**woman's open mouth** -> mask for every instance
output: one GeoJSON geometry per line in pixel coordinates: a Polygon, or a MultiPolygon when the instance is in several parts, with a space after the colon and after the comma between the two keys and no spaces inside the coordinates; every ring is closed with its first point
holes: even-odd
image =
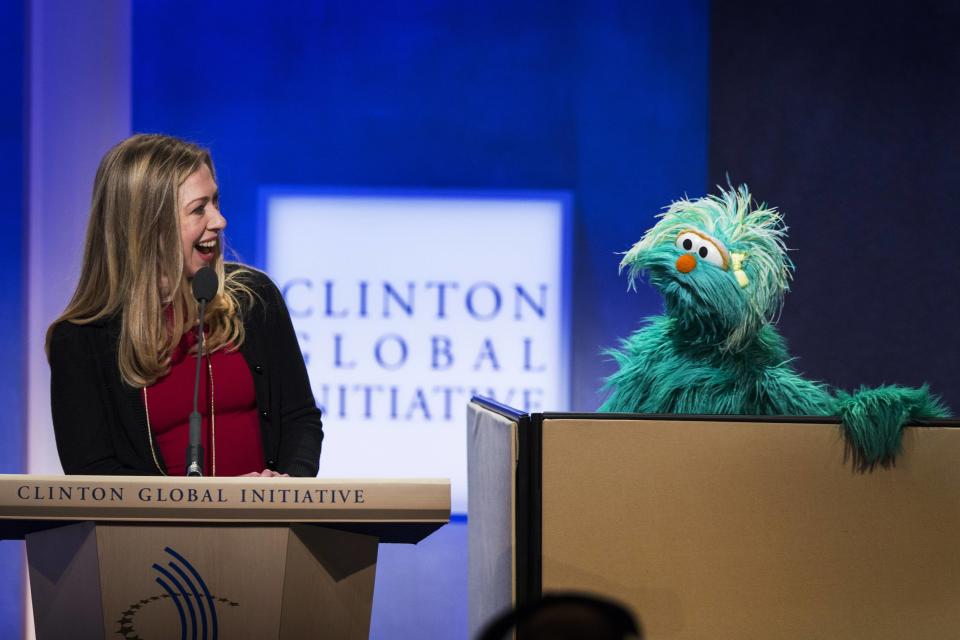
{"type": "Polygon", "coordinates": [[[218,240],[218,238],[208,240],[199,242],[194,245],[194,247],[199,254],[205,259],[209,259],[213,257],[216,251],[218,240]]]}

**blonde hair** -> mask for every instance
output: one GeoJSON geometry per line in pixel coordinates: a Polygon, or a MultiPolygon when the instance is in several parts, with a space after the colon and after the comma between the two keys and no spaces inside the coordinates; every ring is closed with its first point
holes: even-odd
{"type": "MultiPolygon", "coordinates": [[[[197,324],[197,308],[185,273],[177,197],[180,185],[205,164],[214,175],[214,167],[209,152],[192,143],[168,136],[139,134],[120,142],[103,157],[96,174],[79,281],[67,308],[47,331],[46,346],[48,355],[53,328],[62,321],[82,325],[119,316],[118,366],[123,381],[134,387],[148,386],[170,371],[170,354],[185,332],[197,324]]],[[[241,316],[241,301],[252,301],[252,292],[243,280],[249,272],[241,268],[225,273],[222,247],[212,265],[220,280],[217,294],[207,306],[204,320],[207,330],[205,349],[211,353],[222,348],[237,349],[245,339],[241,316]]]]}

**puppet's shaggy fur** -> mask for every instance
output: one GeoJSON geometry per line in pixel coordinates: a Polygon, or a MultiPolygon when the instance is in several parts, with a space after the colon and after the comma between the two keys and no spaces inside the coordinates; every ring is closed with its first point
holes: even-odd
{"type": "Polygon", "coordinates": [[[769,415],[839,415],[856,465],[864,469],[891,462],[900,450],[900,431],[912,419],[946,416],[946,409],[925,388],[915,389],[892,386],[860,390],[853,394],[831,391],[825,384],[805,379],[793,367],[784,340],[772,325],[790,283],[793,268],[784,243],[787,230],[777,209],[754,204],[746,185],[692,201],[685,199],[672,204],[643,238],[624,255],[620,270],[627,269],[631,289],[642,274],[664,297],[666,315],[648,318],[645,326],[620,343],[620,348],[605,352],[615,359],[620,369],[607,379],[605,388],[613,391],[599,411],[653,413],[769,415]]]}

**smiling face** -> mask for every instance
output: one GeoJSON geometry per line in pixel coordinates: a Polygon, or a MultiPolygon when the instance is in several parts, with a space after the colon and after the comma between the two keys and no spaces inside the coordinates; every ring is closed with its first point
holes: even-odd
{"type": "Polygon", "coordinates": [[[178,190],[178,214],[186,277],[191,278],[202,267],[212,265],[222,250],[222,232],[226,225],[226,221],[219,209],[219,197],[217,185],[209,168],[205,163],[184,181],[178,190]]]}

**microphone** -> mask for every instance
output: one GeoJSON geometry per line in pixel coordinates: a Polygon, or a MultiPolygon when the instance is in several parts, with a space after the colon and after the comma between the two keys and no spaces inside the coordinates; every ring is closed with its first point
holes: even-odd
{"type": "Polygon", "coordinates": [[[193,411],[189,417],[189,441],[186,452],[186,476],[202,477],[202,470],[203,450],[201,442],[201,417],[198,411],[198,398],[201,366],[204,342],[203,325],[206,304],[215,297],[218,287],[218,278],[216,272],[209,267],[203,267],[197,271],[192,280],[192,292],[199,305],[197,349],[197,360],[193,398],[193,411]]]}
{"type": "Polygon", "coordinates": [[[193,295],[198,302],[205,303],[210,301],[216,294],[218,287],[218,278],[216,272],[211,268],[205,266],[198,270],[194,276],[191,284],[193,295]]]}

